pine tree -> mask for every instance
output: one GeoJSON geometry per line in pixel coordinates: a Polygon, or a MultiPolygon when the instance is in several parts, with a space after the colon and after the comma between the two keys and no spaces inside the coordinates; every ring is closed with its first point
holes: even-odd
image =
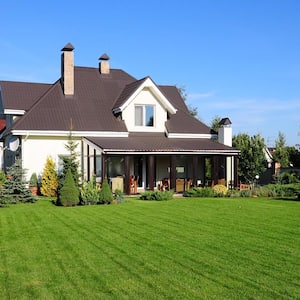
{"type": "Polygon", "coordinates": [[[58,203],[59,205],[68,206],[74,206],[78,204],[79,202],[79,191],[75,184],[75,182],[72,175],[71,169],[68,169],[60,193],[58,203]]]}
{"type": "Polygon", "coordinates": [[[7,179],[4,184],[1,193],[1,203],[5,205],[6,204],[11,204],[20,202],[22,203],[31,202],[35,202],[35,198],[33,196],[31,192],[27,187],[27,183],[25,179],[26,177],[26,170],[22,168],[22,161],[18,158],[13,165],[7,169],[7,179]]]}
{"type": "Polygon", "coordinates": [[[58,177],[57,172],[55,168],[55,163],[52,157],[48,156],[46,160],[46,162],[42,175],[41,187],[41,191],[42,195],[47,196],[53,197],[57,196],[58,181],[58,177]]]}

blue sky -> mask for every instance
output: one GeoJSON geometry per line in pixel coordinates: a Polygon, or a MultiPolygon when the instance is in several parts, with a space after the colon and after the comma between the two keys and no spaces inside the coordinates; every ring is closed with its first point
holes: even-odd
{"type": "Polygon", "coordinates": [[[0,80],[47,82],[53,82],[60,77],[60,50],[70,41],[75,47],[75,65],[97,67],[99,58],[104,52],[110,56],[111,67],[123,69],[138,79],[149,75],[157,84],[163,84],[184,86],[188,95],[187,104],[198,108],[198,117],[208,125],[215,116],[231,118],[234,133],[261,134],[268,145],[273,146],[280,130],[285,136],[288,145],[300,144],[300,100],[300,0],[294,0],[159,0],[142,1],[138,0],[80,1],[68,0],[37,1],[9,0],[1,4],[0,67],[0,80]]]}

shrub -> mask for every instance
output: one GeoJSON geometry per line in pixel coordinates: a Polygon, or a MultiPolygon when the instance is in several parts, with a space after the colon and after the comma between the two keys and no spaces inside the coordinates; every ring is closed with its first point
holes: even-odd
{"type": "Polygon", "coordinates": [[[283,184],[299,183],[300,181],[297,175],[297,173],[293,172],[281,172],[276,179],[278,183],[283,184]]]}
{"type": "Polygon", "coordinates": [[[78,204],[79,200],[79,192],[75,184],[75,182],[72,174],[71,169],[68,169],[61,189],[59,197],[58,202],[59,205],[68,206],[74,206],[78,204]]]}
{"type": "Polygon", "coordinates": [[[115,199],[117,203],[121,203],[124,202],[124,199],[122,191],[118,189],[116,189],[114,195],[114,201],[115,199]]]}
{"type": "Polygon", "coordinates": [[[171,190],[169,191],[147,191],[141,194],[140,197],[141,200],[147,200],[162,201],[171,200],[173,197],[174,192],[171,190]]]}
{"type": "Polygon", "coordinates": [[[212,188],[210,187],[196,187],[189,189],[190,190],[184,192],[183,195],[185,197],[214,197],[214,192],[212,188]]]}
{"type": "Polygon", "coordinates": [[[239,191],[240,193],[240,197],[246,197],[244,198],[248,197],[251,197],[252,193],[253,192],[249,189],[250,190],[243,190],[239,191]]]}
{"type": "Polygon", "coordinates": [[[100,204],[109,204],[111,203],[113,199],[113,195],[110,187],[106,178],[105,178],[102,184],[102,187],[99,193],[99,200],[100,204]]]}
{"type": "Polygon", "coordinates": [[[215,196],[218,197],[223,197],[227,195],[227,192],[228,190],[226,186],[219,184],[215,185],[214,185],[212,189],[213,189],[214,193],[215,196]]]}
{"type": "Polygon", "coordinates": [[[300,193],[300,183],[295,183],[293,184],[271,184],[267,186],[269,188],[270,192],[270,196],[275,197],[291,197],[298,196],[300,193]]]}
{"type": "Polygon", "coordinates": [[[42,174],[41,187],[41,194],[45,196],[55,197],[57,196],[58,182],[58,177],[57,172],[55,168],[55,163],[53,159],[49,156],[50,157],[47,157],[45,166],[42,174]]]}
{"type": "Polygon", "coordinates": [[[81,204],[85,205],[90,204],[97,204],[99,200],[99,191],[96,186],[96,183],[95,178],[94,178],[89,181],[84,183],[82,188],[81,191],[81,204]]]}
{"type": "Polygon", "coordinates": [[[231,189],[233,190],[228,190],[227,195],[229,197],[233,198],[237,198],[241,197],[240,195],[240,191],[238,190],[231,189]]]}
{"type": "Polygon", "coordinates": [[[259,197],[271,197],[272,195],[271,189],[267,186],[258,186],[254,188],[254,193],[259,197]]]}
{"type": "Polygon", "coordinates": [[[1,171],[0,172],[0,187],[4,185],[2,184],[4,184],[6,180],[6,176],[5,172],[1,171]]]}

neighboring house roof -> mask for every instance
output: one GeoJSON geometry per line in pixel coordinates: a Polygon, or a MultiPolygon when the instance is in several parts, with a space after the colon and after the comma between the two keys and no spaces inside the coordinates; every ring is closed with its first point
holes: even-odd
{"type": "Polygon", "coordinates": [[[203,154],[211,154],[215,153],[224,154],[229,154],[234,155],[239,153],[239,151],[231,147],[219,143],[211,139],[194,139],[196,138],[185,139],[175,138],[169,139],[162,133],[130,133],[128,137],[124,138],[96,137],[89,137],[85,139],[96,145],[104,152],[108,154],[127,152],[145,152],[162,153],[175,152],[184,154],[185,152],[203,154]]]}

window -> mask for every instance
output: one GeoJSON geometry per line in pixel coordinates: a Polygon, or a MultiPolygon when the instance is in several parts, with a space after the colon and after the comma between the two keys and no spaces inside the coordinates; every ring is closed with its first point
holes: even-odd
{"type": "Polygon", "coordinates": [[[154,106],[152,105],[136,105],[135,108],[135,126],[154,126],[154,106]]]}

